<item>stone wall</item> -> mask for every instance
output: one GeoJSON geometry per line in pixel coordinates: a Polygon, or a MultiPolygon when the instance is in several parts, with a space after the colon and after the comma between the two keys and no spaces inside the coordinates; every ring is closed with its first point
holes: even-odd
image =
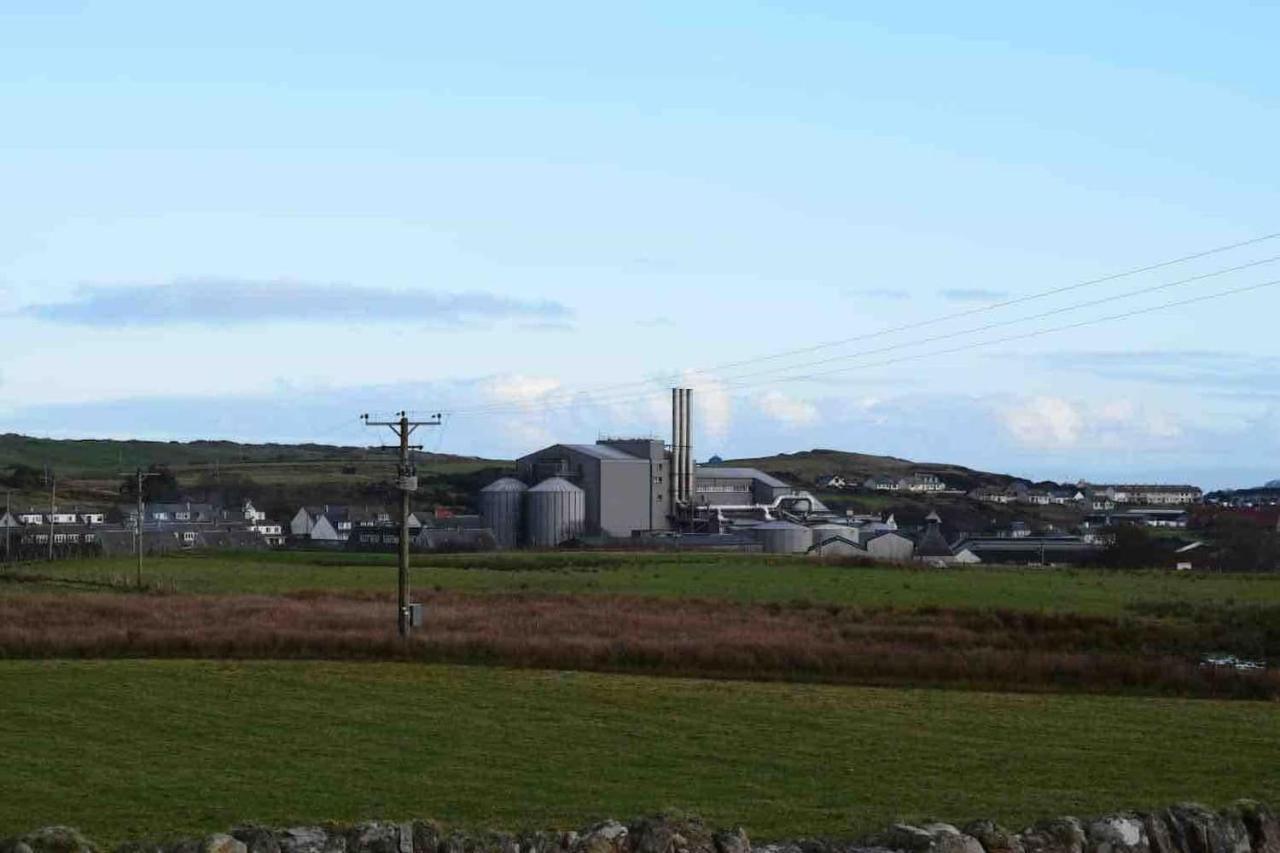
{"type": "MultiPolygon", "coordinates": [[[[1182,804],[1151,813],[1119,813],[1092,819],[1065,817],[1043,821],[1016,833],[989,821],[977,821],[960,828],[950,824],[896,825],[877,835],[859,839],[799,839],[753,846],[743,829],[713,830],[696,818],[661,816],[638,819],[627,825],[610,820],[578,831],[549,831],[514,834],[494,832],[469,833],[450,831],[431,821],[332,824],[273,829],[249,825],[201,838],[127,842],[115,848],[115,853],[889,853],[1184,853],[1280,853],[1280,821],[1265,805],[1245,800],[1219,812],[1194,804],[1182,804]]],[[[47,827],[16,837],[0,840],[0,853],[102,853],[103,849],[71,827],[47,827]]]]}

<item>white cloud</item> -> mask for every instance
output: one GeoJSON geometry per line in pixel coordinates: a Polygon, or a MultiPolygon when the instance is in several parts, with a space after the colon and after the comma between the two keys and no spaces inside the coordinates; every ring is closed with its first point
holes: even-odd
{"type": "Polygon", "coordinates": [[[160,326],[180,324],[224,327],[279,322],[320,323],[385,323],[424,322],[434,328],[466,327],[482,321],[519,320],[563,326],[573,317],[569,307],[549,299],[520,299],[484,292],[453,292],[424,289],[398,289],[286,280],[266,281],[225,278],[187,278],[163,284],[122,283],[80,287],[69,301],[25,305],[20,312],[26,316],[53,323],[114,328],[121,326],[160,326]]]}
{"type": "Polygon", "coordinates": [[[809,401],[794,398],[774,389],[756,397],[757,405],[764,414],[789,427],[797,427],[810,425],[818,420],[819,414],[817,407],[809,401]]]}
{"type": "Polygon", "coordinates": [[[682,380],[682,387],[693,388],[694,426],[695,434],[700,432],[710,440],[721,442],[727,438],[732,423],[733,401],[726,386],[722,382],[692,373],[686,372],[682,380]]]}
{"type": "Polygon", "coordinates": [[[1030,399],[1005,409],[1002,415],[1003,424],[1015,440],[1027,446],[1048,449],[1058,449],[1071,447],[1077,444],[1081,437],[1085,421],[1084,416],[1069,402],[1060,398],[1042,396],[1030,399]]]}
{"type": "Polygon", "coordinates": [[[491,378],[484,383],[483,391],[490,400],[503,403],[532,404],[561,388],[560,380],[549,377],[527,376],[519,374],[510,374],[491,378]]]}
{"type": "Polygon", "coordinates": [[[1046,450],[1064,450],[1086,446],[1109,449],[1145,449],[1157,444],[1167,445],[1184,434],[1183,426],[1173,414],[1148,408],[1130,399],[1115,399],[1092,403],[1047,396],[1040,396],[1019,401],[1003,408],[999,414],[1002,425],[1018,443],[1028,448],[1046,450]]]}
{"type": "Polygon", "coordinates": [[[733,409],[733,400],[727,388],[721,381],[687,369],[674,378],[670,378],[655,386],[655,392],[639,407],[626,404],[632,416],[638,418],[646,416],[650,423],[661,424],[664,436],[671,417],[671,400],[667,385],[672,381],[679,387],[692,389],[694,434],[718,443],[724,441],[729,434],[732,423],[733,409]]]}

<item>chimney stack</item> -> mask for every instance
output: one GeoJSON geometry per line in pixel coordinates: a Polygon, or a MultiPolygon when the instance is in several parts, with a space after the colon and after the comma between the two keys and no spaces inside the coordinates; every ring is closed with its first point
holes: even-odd
{"type": "Polygon", "coordinates": [[[672,453],[671,472],[672,496],[673,504],[691,504],[694,494],[695,465],[692,452],[692,418],[691,389],[672,388],[672,453]]]}

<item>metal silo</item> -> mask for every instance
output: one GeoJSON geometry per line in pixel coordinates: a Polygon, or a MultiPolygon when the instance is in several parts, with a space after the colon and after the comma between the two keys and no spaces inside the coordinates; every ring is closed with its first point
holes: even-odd
{"type": "Polygon", "coordinates": [[[772,521],[754,527],[750,530],[760,541],[764,552],[769,553],[792,554],[805,553],[813,543],[813,535],[807,527],[785,521],[772,521]]]}
{"type": "Polygon", "coordinates": [[[504,477],[485,487],[480,493],[480,510],[483,521],[492,530],[499,547],[508,549],[517,547],[522,534],[523,526],[524,495],[529,489],[522,481],[509,477],[504,477]]]}
{"type": "Polygon", "coordinates": [[[525,497],[526,542],[531,547],[555,547],[564,542],[581,536],[585,527],[585,494],[579,487],[559,477],[552,477],[527,490],[525,497]]]}
{"type": "Polygon", "coordinates": [[[809,528],[811,535],[811,545],[820,547],[825,541],[837,537],[845,538],[856,544],[857,540],[857,530],[845,525],[827,522],[815,525],[809,528]]]}

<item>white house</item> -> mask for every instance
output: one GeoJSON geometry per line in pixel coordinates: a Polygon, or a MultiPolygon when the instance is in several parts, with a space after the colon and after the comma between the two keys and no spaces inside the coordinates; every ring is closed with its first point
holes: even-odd
{"type": "Polygon", "coordinates": [[[863,484],[866,489],[876,491],[897,491],[899,488],[899,481],[892,478],[881,476],[876,476],[866,479],[863,484]]]}
{"type": "Polygon", "coordinates": [[[930,473],[913,473],[899,482],[899,489],[912,492],[937,492],[946,490],[946,485],[937,475],[930,473]]]}

